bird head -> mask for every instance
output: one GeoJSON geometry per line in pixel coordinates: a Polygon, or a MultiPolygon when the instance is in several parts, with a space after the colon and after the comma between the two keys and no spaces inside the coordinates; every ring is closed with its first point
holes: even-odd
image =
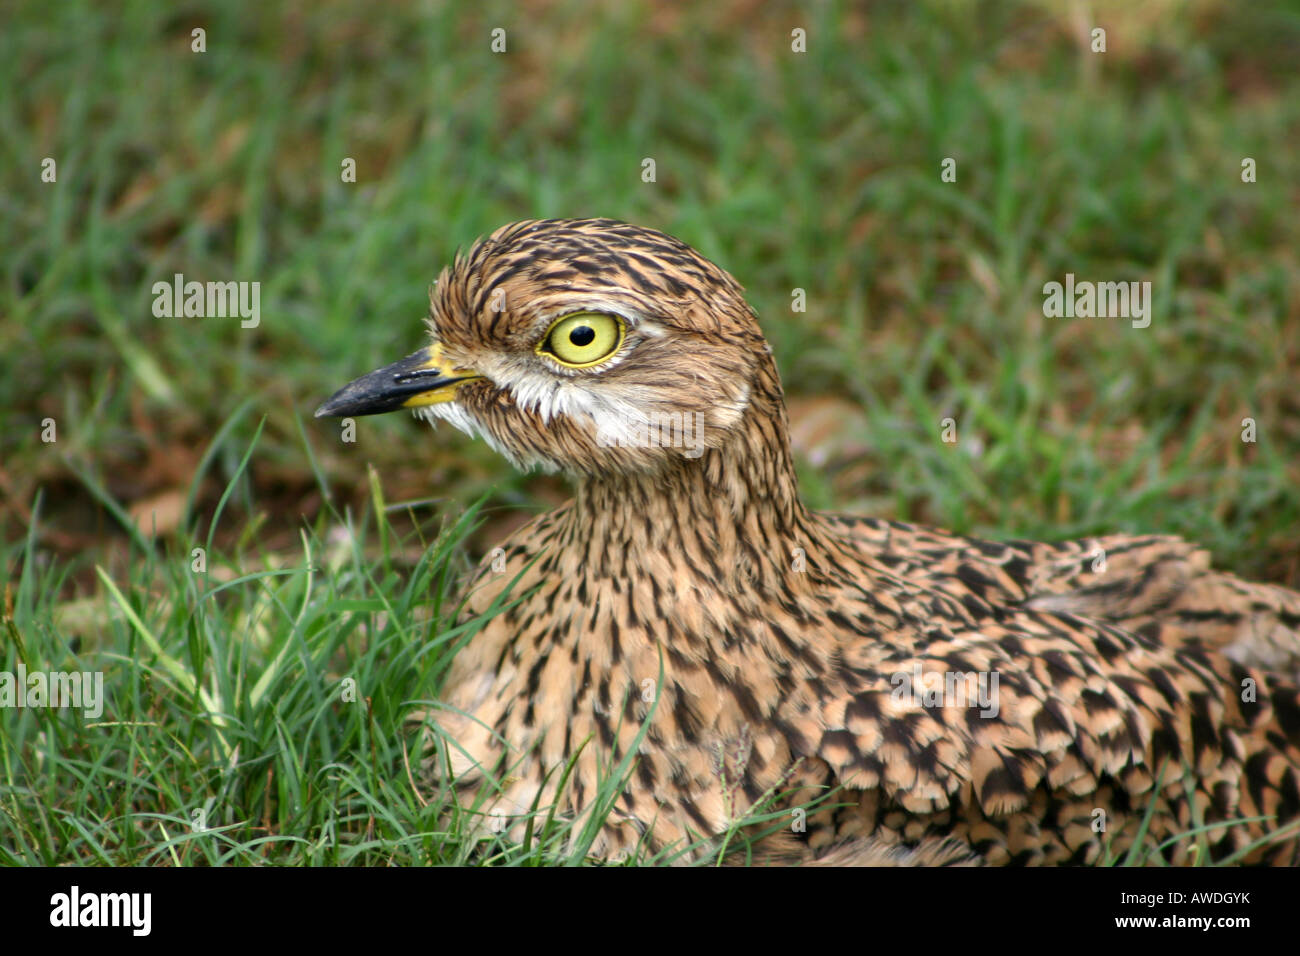
{"type": "Polygon", "coordinates": [[[521,468],[537,466],[583,475],[657,471],[685,464],[733,441],[758,392],[780,395],[768,347],[735,279],[680,241],[656,231],[606,219],[524,221],[505,226],[478,242],[443,270],[431,291],[428,324],[432,342],[404,359],[359,378],[338,391],[316,411],[316,416],[358,416],[409,408],[432,422],[440,419],[483,439],[521,468]]]}

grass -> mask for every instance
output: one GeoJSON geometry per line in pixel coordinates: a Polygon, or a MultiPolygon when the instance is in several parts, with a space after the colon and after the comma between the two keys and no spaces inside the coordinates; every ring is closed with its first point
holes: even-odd
{"type": "MultiPolygon", "coordinates": [[[[112,692],[104,714],[26,708],[7,711],[0,781],[0,865],[207,865],[254,864],[309,865],[572,865],[581,863],[633,769],[634,747],[607,771],[595,793],[593,814],[579,822],[556,819],[553,807],[533,806],[522,842],[494,832],[480,805],[460,803],[454,789],[434,787],[422,771],[422,737],[411,728],[412,708],[438,706],[435,696],[451,657],[510,599],[509,592],[485,615],[457,625],[457,582],[466,570],[465,539],[482,516],[479,505],[467,507],[432,540],[401,541],[387,520],[392,510],[375,481],[371,510],[359,519],[327,509],[317,527],[301,531],[301,552],[231,560],[202,539],[179,540],[173,547],[142,549],[121,586],[97,565],[104,601],[52,608],[40,595],[59,592],[66,569],[35,560],[40,521],[33,523],[5,613],[14,658],[8,669],[77,671],[92,657],[112,692]],[[89,615],[101,629],[96,640],[66,639],[76,614],[89,615]]],[[[636,854],[633,862],[669,863],[714,845],[702,839],[691,846],[636,854]]],[[[783,824],[788,814],[761,807],[745,825],[783,824]]],[[[718,841],[718,854],[733,843],[744,850],[753,838],[738,827],[718,841]]],[[[561,789],[576,760],[577,752],[561,773],[561,789]]]]}
{"type": "Polygon", "coordinates": [[[596,16],[579,4],[374,5],[124,5],[14,3],[0,32],[0,216],[7,226],[0,264],[0,580],[5,600],[0,669],[103,669],[111,703],[94,727],[73,712],[5,711],[0,757],[0,859],[11,862],[528,862],[572,860],[570,834],[540,818],[530,847],[468,841],[443,813],[450,795],[425,793],[408,777],[404,713],[434,696],[451,647],[459,575],[518,522],[567,494],[560,479],[515,475],[487,449],[445,429],[431,435],[398,416],[364,421],[352,445],[308,414],[337,385],[418,345],[428,285],[457,246],[523,216],[611,215],[676,233],[738,276],[763,320],[790,397],[802,488],[811,505],[933,523],[974,535],[1061,538],[1115,531],[1181,533],[1244,576],[1300,586],[1299,220],[1300,83],[1292,64],[1300,17],[1286,2],[1095,3],[1109,50],[1091,54],[1066,3],[1009,3],[751,4],[737,0],[687,10],[633,2],[596,16]],[[1150,279],[1156,299],[1152,324],[1044,318],[1041,286],[1071,271],[1082,279],[1150,279]],[[174,275],[261,282],[262,324],[153,317],[151,286],[174,275]],[[190,832],[193,812],[206,809],[211,840],[190,832]],[[790,53],[792,27],[807,29],[809,53],[790,53]],[[491,54],[489,32],[507,29],[508,53],[491,54]],[[343,157],[357,160],[358,183],[339,181],[343,157]],[[193,27],[207,29],[207,53],[190,52],[193,27]],[[1244,156],[1257,160],[1258,182],[1241,182],[1244,156]],[[57,183],[40,181],[43,158],[57,160],[57,183]],[[1255,419],[1259,441],[1241,442],[1242,418],[1255,419]],[[943,158],[957,160],[957,182],[940,181],[943,158]],[[656,159],[657,182],[641,181],[643,158],[656,159]],[[357,680],[358,701],[340,700],[345,677],[357,680]],[[805,290],[808,311],[792,312],[792,289],[805,290]],[[950,416],[959,442],[939,439],[950,416]]]}
{"type": "Polygon", "coordinates": [[[476,808],[456,806],[452,794],[425,792],[418,782],[420,756],[405,725],[411,707],[436,690],[453,650],[471,638],[483,621],[451,626],[465,538],[480,514],[470,506],[432,541],[399,542],[384,518],[387,510],[377,486],[369,517],[329,514],[334,531],[303,529],[299,554],[268,554],[231,561],[200,538],[142,552],[121,586],[97,566],[107,605],[84,608],[102,629],[94,642],[60,640],[68,624],[39,599],[60,588],[58,567],[41,568],[33,555],[40,527],[34,524],[6,623],[24,637],[19,655],[30,669],[78,669],[89,656],[97,659],[113,692],[103,718],[28,709],[6,712],[0,862],[50,865],[61,863],[216,865],[236,863],[365,864],[491,862],[534,863],[561,838],[556,827],[543,827],[531,846],[479,845],[447,834],[447,819],[461,829],[476,808]]]}

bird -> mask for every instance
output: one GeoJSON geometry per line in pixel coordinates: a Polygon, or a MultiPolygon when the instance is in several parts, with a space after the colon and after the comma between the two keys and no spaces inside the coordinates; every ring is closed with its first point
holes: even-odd
{"type": "Polygon", "coordinates": [[[429,720],[436,729],[430,763],[498,833],[518,840],[539,813],[597,827],[584,852],[598,862],[659,853],[679,863],[702,859],[739,833],[749,838],[746,862],[773,865],[1088,865],[1129,857],[1174,865],[1216,861],[1281,865],[1300,863],[1300,593],[1211,568],[1207,551],[1172,535],[1113,533],[1069,542],[991,541],[879,517],[824,514],[802,504],[776,360],[738,281],[684,242],[651,228],[599,218],[526,220],[503,226],[455,255],[431,287],[427,345],[339,389],[315,414],[343,418],[405,409],[481,438],[518,468],[566,475],[574,494],[507,537],[468,577],[460,620],[472,635],[456,653],[429,720]],[[623,767],[621,792],[606,800],[601,782],[623,767]]]}

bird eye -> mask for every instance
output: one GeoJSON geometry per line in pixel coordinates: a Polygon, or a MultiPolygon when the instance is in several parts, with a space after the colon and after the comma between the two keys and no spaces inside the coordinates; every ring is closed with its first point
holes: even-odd
{"type": "Polygon", "coordinates": [[[625,333],[624,323],[618,317],[602,313],[581,312],[565,316],[553,323],[538,348],[538,353],[545,352],[565,366],[576,368],[588,367],[604,360],[614,353],[622,343],[625,333]]]}

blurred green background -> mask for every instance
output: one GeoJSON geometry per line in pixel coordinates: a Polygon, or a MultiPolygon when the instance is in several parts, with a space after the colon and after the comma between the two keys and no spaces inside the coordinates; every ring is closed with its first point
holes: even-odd
{"type": "Polygon", "coordinates": [[[662,229],[689,241],[744,283],[774,347],[790,400],[804,492],[813,505],[941,524],[964,532],[1057,538],[1110,530],[1178,532],[1212,547],[1218,562],[1248,575],[1300,585],[1300,270],[1300,7],[1291,1],[824,3],[337,3],[6,3],[0,42],[3,245],[0,249],[0,535],[22,541],[42,491],[37,550],[72,569],[59,585],[66,598],[98,591],[92,564],[120,570],[129,555],[125,516],[159,538],[203,531],[262,416],[266,429],[229,505],[229,545],[296,549],[299,526],[318,515],[324,495],[306,454],[309,442],[337,505],[366,501],[365,464],[376,466],[388,501],[441,498],[421,513],[430,521],[489,490],[492,520],[472,542],[481,551],[519,520],[565,496],[562,479],[515,475],[482,444],[396,416],[361,421],[355,446],[309,414],[336,386],[419,345],[429,284],[457,247],[510,220],[606,215],[662,229]],[[1156,312],[1148,330],[1115,319],[1044,319],[1041,286],[1069,272],[1093,280],[1151,280],[1156,312]],[[244,330],[236,319],[155,319],[150,286],[179,272],[189,279],[261,282],[261,327],[244,330]],[[940,420],[956,419],[959,443],[940,442],[940,420]],[[343,158],[356,159],[358,183],[339,181],[343,158]],[[1242,157],[1257,160],[1258,182],[1241,182],[1242,157]],[[40,181],[43,158],[57,160],[57,184],[40,181]],[[1258,443],[1240,441],[1244,417],[1257,420],[1258,443]],[[1092,27],[1106,29],[1106,52],[1090,52],[1092,27]],[[191,52],[192,28],[206,29],[207,53],[191,52]],[[792,289],[807,290],[807,313],[791,312],[792,289]],[[957,182],[940,182],[943,158],[956,159],[957,182]],[[791,52],[792,29],[806,30],[807,53],[791,52]],[[657,183],[641,181],[643,158],[656,159],[657,183]],[[506,53],[491,52],[492,29],[506,30],[506,53]],[[40,441],[44,418],[57,421],[57,442],[40,441]]]}

